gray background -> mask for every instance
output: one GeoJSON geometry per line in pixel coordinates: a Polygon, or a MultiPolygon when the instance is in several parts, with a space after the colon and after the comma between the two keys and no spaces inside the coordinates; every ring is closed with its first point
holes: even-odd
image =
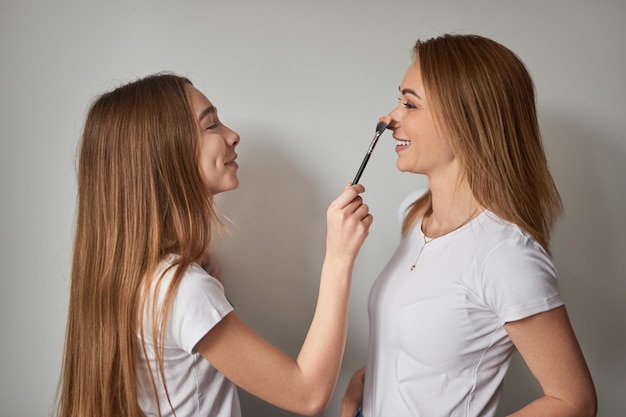
{"type": "MultiPolygon", "coordinates": [[[[416,39],[449,32],[476,33],[499,40],[522,56],[536,82],[541,125],[549,161],[566,207],[552,243],[563,294],[597,387],[601,416],[622,416],[626,407],[626,239],[626,139],[626,46],[626,1],[446,1],[356,0],[132,1],[118,2],[2,0],[0,4],[0,279],[0,416],[48,416],[54,394],[61,361],[67,304],[75,197],[75,154],[86,110],[94,95],[136,77],[167,69],[188,76],[219,107],[222,120],[240,133],[240,190],[219,196],[218,202],[235,224],[216,248],[221,257],[228,294],[240,314],[253,328],[294,357],[297,353],[313,312],[324,247],[326,206],[353,177],[372,137],[377,118],[396,105],[397,87],[410,61],[410,49],[416,39]]],[[[365,362],[368,327],[366,305],[369,288],[398,242],[397,204],[405,194],[425,183],[422,177],[397,173],[391,135],[385,132],[362,178],[375,222],[356,265],[350,311],[349,339],[337,392],[325,416],[335,416],[350,374],[365,362]]],[[[537,385],[517,358],[506,382],[502,415],[537,395],[537,385]]],[[[244,414],[259,416],[289,416],[243,394],[244,414]]]]}

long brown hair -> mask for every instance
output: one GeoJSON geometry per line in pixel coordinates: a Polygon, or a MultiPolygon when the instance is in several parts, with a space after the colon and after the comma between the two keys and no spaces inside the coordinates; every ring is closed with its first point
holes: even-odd
{"type": "MultiPolygon", "coordinates": [[[[413,60],[420,68],[424,85],[439,126],[446,133],[474,196],[480,204],[502,218],[517,225],[531,235],[549,252],[549,240],[556,219],[562,210],[560,197],[550,173],[543,148],[536,114],[534,84],[521,59],[506,47],[492,40],[476,35],[448,35],[417,42],[413,49],[413,60]]],[[[404,234],[416,223],[419,216],[431,210],[431,195],[429,190],[412,205],[403,225],[404,234]]]]}
{"type": "MultiPolygon", "coordinates": [[[[177,75],[160,73],[129,83],[99,97],[89,109],[79,150],[77,212],[66,337],[57,408],[59,417],[93,416],[98,417],[143,416],[138,404],[135,366],[137,358],[146,348],[137,336],[143,333],[143,313],[146,301],[144,288],[151,284],[158,263],[166,254],[177,254],[176,272],[162,311],[154,316],[153,340],[161,340],[175,290],[186,269],[209,245],[212,227],[219,223],[213,207],[213,199],[200,177],[197,155],[198,128],[186,91],[190,81],[177,75]]],[[[162,350],[157,356],[163,378],[162,350]]]]}

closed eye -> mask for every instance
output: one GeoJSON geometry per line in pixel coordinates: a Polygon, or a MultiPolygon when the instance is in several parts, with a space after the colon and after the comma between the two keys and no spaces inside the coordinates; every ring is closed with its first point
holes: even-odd
{"type": "Polygon", "coordinates": [[[401,98],[398,98],[398,100],[405,108],[410,109],[417,109],[417,106],[416,106],[411,103],[407,101],[403,103],[401,98]]]}

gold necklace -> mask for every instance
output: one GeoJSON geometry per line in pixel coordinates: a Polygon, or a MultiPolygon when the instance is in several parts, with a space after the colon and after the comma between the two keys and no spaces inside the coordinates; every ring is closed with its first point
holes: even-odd
{"type": "MultiPolygon", "coordinates": [[[[440,237],[451,233],[459,229],[466,224],[467,224],[477,211],[478,207],[463,221],[463,222],[456,227],[449,231],[445,233],[435,237],[428,237],[425,232],[426,228],[426,224],[423,222],[422,232],[423,236],[423,243],[414,262],[411,266],[410,270],[413,271],[416,267],[416,265],[421,256],[424,249],[427,244],[440,237]]],[[[431,213],[426,221],[430,221],[432,213],[431,213]]]]}

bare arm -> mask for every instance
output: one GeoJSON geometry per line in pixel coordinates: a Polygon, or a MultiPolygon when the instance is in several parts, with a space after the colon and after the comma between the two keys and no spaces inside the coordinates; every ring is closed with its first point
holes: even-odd
{"type": "Polygon", "coordinates": [[[591,376],[569,320],[564,306],[520,320],[505,324],[505,329],[531,371],[543,389],[544,396],[534,401],[515,413],[510,417],[523,417],[527,416],[538,417],[546,416],[555,417],[591,417],[597,414],[597,399],[591,376]]]}
{"type": "Polygon", "coordinates": [[[365,368],[361,368],[355,372],[350,380],[342,401],[340,412],[340,417],[353,417],[357,409],[362,406],[364,389],[365,368]]]}
{"type": "Polygon", "coordinates": [[[232,311],[197,344],[198,351],[229,379],[242,388],[265,401],[287,410],[306,415],[317,415],[325,409],[332,395],[338,376],[346,340],[349,293],[354,262],[371,224],[372,218],[359,195],[365,189],[360,185],[348,186],[344,191],[330,206],[327,213],[328,229],[326,244],[326,255],[322,269],[318,299],[312,322],[298,357],[295,361],[255,333],[232,311]]]}

